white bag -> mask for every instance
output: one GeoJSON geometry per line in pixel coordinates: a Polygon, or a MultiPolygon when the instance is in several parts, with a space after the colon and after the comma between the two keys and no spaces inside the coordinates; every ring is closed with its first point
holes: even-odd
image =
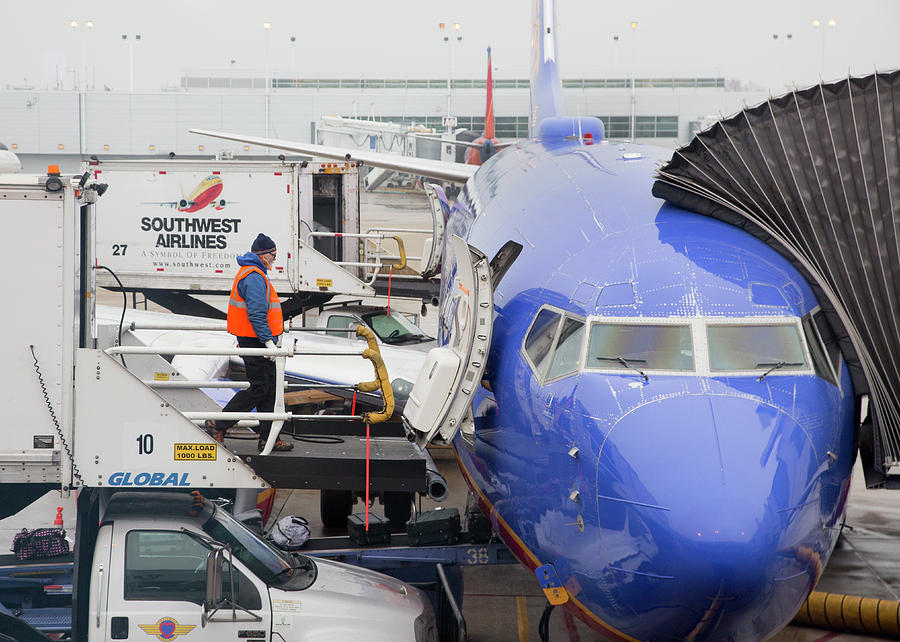
{"type": "Polygon", "coordinates": [[[305,518],[291,515],[279,520],[272,529],[269,534],[269,538],[279,549],[291,551],[302,548],[307,542],[310,536],[310,531],[308,526],[308,522],[305,518]]]}

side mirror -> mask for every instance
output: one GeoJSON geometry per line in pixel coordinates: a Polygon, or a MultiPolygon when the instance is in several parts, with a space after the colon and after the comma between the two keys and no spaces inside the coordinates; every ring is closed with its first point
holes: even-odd
{"type": "Polygon", "coordinates": [[[206,573],[206,588],[201,620],[202,626],[205,626],[209,612],[214,611],[219,607],[223,600],[222,589],[222,569],[225,558],[225,554],[224,549],[218,548],[210,551],[207,558],[206,573]]]}

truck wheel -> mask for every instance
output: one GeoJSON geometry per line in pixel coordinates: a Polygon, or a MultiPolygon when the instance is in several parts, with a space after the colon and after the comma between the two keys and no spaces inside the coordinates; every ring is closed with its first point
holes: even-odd
{"type": "Polygon", "coordinates": [[[410,519],[412,511],[412,502],[413,498],[411,493],[400,491],[385,491],[383,497],[383,501],[385,516],[390,523],[392,530],[400,528],[405,529],[406,522],[410,519]]]}
{"type": "Polygon", "coordinates": [[[330,528],[345,528],[347,524],[347,517],[351,514],[354,501],[354,497],[352,491],[339,490],[323,490],[320,491],[320,515],[323,525],[330,528]]]}

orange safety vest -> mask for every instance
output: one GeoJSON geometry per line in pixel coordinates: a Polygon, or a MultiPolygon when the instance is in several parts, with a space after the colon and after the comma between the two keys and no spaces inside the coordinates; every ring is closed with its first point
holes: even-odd
{"type": "Polygon", "coordinates": [[[241,296],[238,290],[238,283],[251,272],[256,272],[263,276],[266,282],[268,303],[267,320],[270,331],[274,337],[280,336],[284,330],[282,312],[278,296],[266,275],[262,270],[254,266],[242,266],[236,276],[231,291],[227,314],[227,330],[230,334],[242,337],[257,337],[248,316],[246,302],[241,296]]]}

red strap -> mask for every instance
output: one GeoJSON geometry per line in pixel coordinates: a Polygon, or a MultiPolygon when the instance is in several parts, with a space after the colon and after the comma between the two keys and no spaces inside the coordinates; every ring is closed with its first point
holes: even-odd
{"type": "Polygon", "coordinates": [[[355,411],[357,395],[357,391],[355,390],[354,390],[352,402],[351,413],[351,415],[355,415],[355,411]]]}
{"type": "Polygon", "coordinates": [[[370,426],[367,421],[366,430],[366,455],[365,478],[365,527],[366,533],[369,529],[369,497],[370,475],[370,426]]]}
{"type": "Polygon", "coordinates": [[[391,283],[392,273],[393,267],[391,266],[389,273],[389,278],[387,294],[387,315],[390,316],[390,303],[391,287],[391,283]]]}

